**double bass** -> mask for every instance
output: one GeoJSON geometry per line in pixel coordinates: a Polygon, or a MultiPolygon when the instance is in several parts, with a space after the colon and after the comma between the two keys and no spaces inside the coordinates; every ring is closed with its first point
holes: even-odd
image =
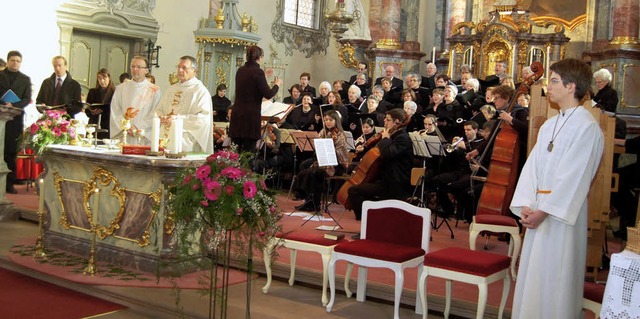
{"type": "MultiPolygon", "coordinates": [[[[362,158],[351,176],[342,186],[336,195],[336,200],[347,209],[352,209],[348,195],[348,189],[356,185],[373,182],[379,174],[380,166],[382,163],[380,149],[372,146],[378,143],[382,138],[382,133],[378,133],[366,141],[364,145],[367,148],[372,147],[362,158]]],[[[408,125],[411,119],[411,116],[406,116],[404,123],[400,123],[389,130],[389,134],[392,135],[399,129],[408,125]]]]}
{"type": "MultiPolygon", "coordinates": [[[[476,214],[497,215],[510,216],[509,205],[515,189],[518,170],[520,148],[520,144],[517,131],[504,121],[500,120],[495,126],[488,143],[494,143],[491,159],[486,180],[483,187],[478,203],[476,214]]],[[[518,90],[512,98],[506,112],[511,112],[515,104],[517,95],[524,93],[528,93],[530,86],[542,76],[543,72],[542,62],[535,62],[530,66],[534,74],[523,81],[518,90]]],[[[481,157],[486,156],[487,147],[481,157]]],[[[478,162],[482,162],[481,158],[478,162]]]]}

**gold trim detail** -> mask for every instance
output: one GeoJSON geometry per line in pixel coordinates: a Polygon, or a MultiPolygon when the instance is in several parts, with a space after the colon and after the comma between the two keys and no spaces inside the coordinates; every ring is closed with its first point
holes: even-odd
{"type": "Polygon", "coordinates": [[[635,37],[621,36],[623,37],[614,37],[610,42],[610,44],[615,45],[634,44],[640,44],[639,38],[635,37]]]}
{"type": "Polygon", "coordinates": [[[112,236],[115,231],[120,228],[119,224],[123,216],[126,197],[125,188],[120,187],[120,183],[113,173],[100,167],[94,169],[93,175],[88,182],[85,183],[83,198],[83,203],[90,225],[96,229],[96,233],[100,239],[104,240],[108,236],[112,236]],[[109,222],[108,228],[103,225],[95,225],[93,219],[90,203],[90,197],[100,193],[93,192],[96,188],[100,188],[98,184],[102,186],[108,186],[113,184],[113,188],[109,192],[109,194],[117,198],[119,205],[119,209],[114,219],[109,222]]]}
{"type": "Polygon", "coordinates": [[[399,49],[403,46],[395,39],[379,39],[376,43],[376,47],[378,48],[387,49],[399,49]]]}
{"type": "Polygon", "coordinates": [[[194,39],[196,43],[210,43],[213,45],[217,44],[215,43],[226,44],[230,44],[233,48],[233,45],[239,45],[247,47],[248,46],[254,45],[257,43],[255,42],[235,39],[233,38],[212,37],[202,36],[198,36],[194,39]]]}
{"type": "Polygon", "coordinates": [[[636,72],[634,73],[638,73],[639,70],[640,72],[640,65],[629,63],[622,65],[623,74],[622,83],[622,90],[621,95],[620,104],[622,107],[635,108],[639,108],[640,106],[640,105],[627,105],[627,103],[625,100],[625,85],[626,81],[625,80],[628,74],[632,73],[627,71],[628,68],[637,68],[636,72]]]}
{"type": "Polygon", "coordinates": [[[588,15],[584,14],[577,17],[570,21],[561,18],[550,16],[542,16],[533,18],[530,20],[537,23],[541,22],[550,21],[564,25],[570,31],[572,31],[576,29],[580,24],[585,23],[587,19],[587,16],[588,15]]]}
{"type": "Polygon", "coordinates": [[[464,22],[460,22],[453,26],[452,33],[451,31],[451,36],[462,34],[462,28],[467,28],[471,31],[476,28],[476,24],[474,22],[470,21],[466,21],[464,22]]]}
{"type": "Polygon", "coordinates": [[[338,56],[341,63],[344,67],[349,68],[357,68],[359,63],[359,61],[354,57],[355,53],[356,50],[349,44],[351,43],[344,43],[346,44],[342,45],[338,51],[338,56]]]}

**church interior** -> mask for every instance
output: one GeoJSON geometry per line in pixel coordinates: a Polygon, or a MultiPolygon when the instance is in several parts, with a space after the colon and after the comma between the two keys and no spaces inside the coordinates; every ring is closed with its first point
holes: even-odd
{"type": "MultiPolygon", "coordinates": [[[[119,75],[130,71],[131,58],[139,55],[148,59],[148,72],[163,93],[178,81],[180,57],[193,56],[197,62],[197,76],[215,101],[223,86],[233,111],[238,68],[245,64],[246,47],[257,45],[265,51],[260,63],[270,84],[283,81],[272,101],[304,106],[309,87],[315,87],[311,100],[320,110],[331,103],[325,98],[334,92],[359,114],[373,99],[376,106],[358,121],[343,119],[342,127],[351,134],[355,149],[359,135],[368,138],[363,126],[385,127],[385,113],[376,111],[377,105],[407,110],[405,95],[411,95],[418,123],[404,123],[418,132],[429,133],[427,110],[435,97],[456,99],[470,108],[463,116],[433,117],[433,126],[441,126],[439,154],[414,157],[410,202],[430,209],[430,240],[425,240],[428,253],[457,248],[468,254],[509,256],[497,273],[478,275],[483,280],[493,280],[483,286],[464,276],[454,277],[452,301],[446,296],[451,286],[436,270],[425,280],[429,310],[421,309],[419,271],[408,268],[399,287],[392,271],[370,269],[366,302],[361,296],[359,276],[339,262],[327,273],[333,246],[326,244],[327,232],[358,240],[363,222],[335,195],[345,179],[333,178],[321,181],[322,205],[314,197],[309,205],[297,191],[296,173],[306,157],[298,152],[295,132],[304,125],[276,126],[278,142],[294,152],[284,165],[269,167],[266,158],[256,170],[272,172],[265,185],[276,191],[277,206],[282,213],[282,231],[305,232],[301,238],[285,238],[272,261],[261,250],[252,254],[248,267],[241,258],[230,258],[233,271],[243,272],[253,266],[250,275],[227,287],[223,318],[438,318],[511,318],[521,240],[524,234],[509,211],[510,191],[495,210],[509,221],[485,225],[473,218],[486,193],[475,187],[487,181],[487,177],[467,178],[460,198],[426,182],[434,158],[447,157],[476,138],[466,134],[467,126],[479,133],[490,119],[482,110],[494,85],[507,86],[506,78],[511,80],[513,102],[522,93],[528,103],[521,165],[535,144],[537,134],[545,120],[559,113],[545,94],[552,64],[570,58],[586,62],[594,72],[605,69],[607,75],[592,78],[591,93],[597,97],[602,79],[615,94],[615,104],[583,100],[604,132],[604,155],[590,188],[584,305],[586,317],[637,318],[640,298],[623,301],[626,316],[617,317],[622,309],[603,304],[603,294],[613,295],[617,286],[629,289],[627,279],[608,282],[612,275],[626,276],[635,266],[637,287],[640,264],[640,185],[628,179],[639,179],[637,153],[624,144],[640,134],[640,4],[638,0],[575,0],[562,2],[546,0],[194,0],[172,1],[138,0],[23,0],[6,7],[4,41],[0,42],[0,58],[13,49],[22,52],[21,72],[31,77],[33,105],[43,80],[51,76],[51,58],[62,55],[85,97],[98,81],[99,69],[108,68],[115,86],[119,75]],[[477,106],[464,93],[474,81],[483,103],[477,106]],[[344,297],[350,276],[352,290],[358,281],[357,299],[344,297]],[[443,79],[444,92],[431,80],[443,79]],[[356,103],[350,98],[352,88],[357,87],[356,103]],[[632,259],[620,270],[621,257],[632,259]],[[301,211],[314,213],[304,222],[301,211]],[[297,263],[295,286],[292,267],[297,263]],[[445,129],[457,125],[460,132],[445,129]]],[[[35,296],[15,292],[19,303],[0,297],[0,314],[11,308],[22,308],[21,318],[39,318],[41,313],[28,308],[51,307],[43,313],[54,318],[216,318],[216,306],[191,283],[161,286],[105,283],[79,271],[72,280],[42,265],[28,248],[37,243],[77,255],[116,265],[153,275],[163,273],[163,257],[171,257],[175,247],[167,228],[168,208],[157,208],[166,202],[169,180],[190,164],[175,164],[170,161],[129,157],[118,159],[94,152],[87,155],[67,145],[55,148],[46,163],[48,189],[45,197],[37,173],[21,174],[14,194],[0,191],[0,269],[64,289],[60,295],[79,293],[114,306],[108,310],[62,316],[64,306],[31,300],[35,296]],[[129,200],[117,194],[97,207],[113,208],[114,221],[99,234],[92,221],[80,221],[93,192],[82,189],[83,177],[119,184],[112,174],[129,175],[126,197],[142,202],[122,213],[129,200]],[[107,165],[113,172],[93,171],[92,165],[107,165]],[[83,214],[65,213],[63,207],[82,210],[83,214]]],[[[228,145],[229,105],[213,116],[215,150],[228,145]]],[[[29,171],[41,173],[43,165],[34,160],[29,171]]],[[[516,180],[517,158],[510,179],[511,193],[516,180]]],[[[6,180],[7,165],[0,165],[0,181],[6,180]]],[[[4,286],[2,296],[12,299],[11,287],[4,286]]],[[[18,157],[20,163],[35,156],[23,154],[18,157]]],[[[426,141],[425,152],[432,154],[426,141]]]]}

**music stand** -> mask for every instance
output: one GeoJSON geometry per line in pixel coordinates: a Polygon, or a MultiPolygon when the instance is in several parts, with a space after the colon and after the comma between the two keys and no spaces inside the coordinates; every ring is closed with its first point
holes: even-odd
{"type": "Polygon", "coordinates": [[[420,185],[421,189],[419,200],[418,207],[426,207],[424,200],[424,191],[426,168],[426,159],[432,157],[428,150],[426,140],[422,139],[418,132],[410,132],[409,135],[413,145],[413,151],[414,155],[419,157],[422,159],[424,172],[420,178],[414,189],[412,196],[413,198],[415,195],[415,193],[418,187],[416,186],[420,185]]]}
{"type": "MultiPolygon", "coordinates": [[[[301,152],[310,151],[314,151],[313,144],[312,140],[319,137],[318,133],[314,131],[290,131],[290,137],[296,145],[296,146],[301,152]]],[[[294,160],[293,175],[287,198],[289,198],[292,190],[293,185],[296,179],[297,163],[297,156],[295,151],[294,154],[294,160]]]]}
{"type": "MultiPolygon", "coordinates": [[[[332,138],[315,138],[312,144],[315,149],[316,159],[319,167],[326,167],[338,165],[338,162],[334,144],[332,138]]],[[[333,217],[328,208],[329,204],[329,185],[330,179],[325,178],[325,183],[322,185],[326,188],[323,191],[325,199],[321,200],[319,209],[314,212],[313,215],[303,222],[302,227],[309,221],[316,217],[321,220],[325,213],[335,222],[338,228],[342,228],[338,221],[333,217]]]]}
{"type": "MultiPolygon", "coordinates": [[[[419,137],[425,141],[425,146],[427,149],[427,153],[431,155],[430,157],[435,156],[445,156],[444,147],[438,136],[432,135],[419,135],[419,137]]],[[[449,230],[451,235],[451,238],[454,239],[454,234],[452,229],[447,218],[442,217],[442,221],[438,222],[438,210],[436,209],[433,215],[432,228],[437,231],[444,223],[449,230]]],[[[426,164],[426,156],[422,159],[426,164]]]]}

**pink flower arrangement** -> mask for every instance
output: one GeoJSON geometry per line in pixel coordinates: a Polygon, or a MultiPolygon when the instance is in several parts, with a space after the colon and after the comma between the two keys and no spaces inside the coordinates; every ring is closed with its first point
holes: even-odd
{"type": "Polygon", "coordinates": [[[47,110],[40,119],[39,119],[24,131],[22,141],[23,147],[30,148],[38,155],[42,154],[48,145],[53,144],[65,144],[71,139],[75,138],[75,132],[69,121],[69,116],[65,111],[55,110],[47,110]]]}
{"type": "Polygon", "coordinates": [[[196,221],[198,217],[204,218],[200,225],[209,225],[215,228],[226,229],[234,229],[242,225],[248,226],[256,231],[252,233],[264,232],[275,235],[273,230],[278,228],[277,221],[281,217],[275,205],[275,194],[267,188],[264,182],[265,177],[253,172],[247,157],[232,151],[223,150],[210,155],[201,166],[188,168],[177,176],[175,182],[169,189],[170,197],[170,205],[176,221],[189,221],[184,227],[200,227],[196,221]]]}

